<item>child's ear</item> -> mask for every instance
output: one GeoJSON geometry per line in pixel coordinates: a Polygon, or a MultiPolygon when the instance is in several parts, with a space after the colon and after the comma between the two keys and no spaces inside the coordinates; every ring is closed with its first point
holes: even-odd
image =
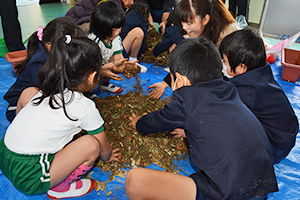
{"type": "Polygon", "coordinates": [[[241,63],[236,67],[235,72],[237,75],[245,73],[247,70],[247,66],[245,64],[241,63]]]}
{"type": "Polygon", "coordinates": [[[178,86],[177,89],[184,86],[190,86],[191,84],[188,78],[184,75],[182,75],[177,72],[175,72],[175,75],[177,79],[177,83],[176,85],[178,86]]]}
{"type": "Polygon", "coordinates": [[[95,83],[94,79],[95,81],[95,77],[97,73],[97,71],[93,71],[95,72],[90,73],[88,77],[88,82],[90,85],[94,85],[95,83]]]}

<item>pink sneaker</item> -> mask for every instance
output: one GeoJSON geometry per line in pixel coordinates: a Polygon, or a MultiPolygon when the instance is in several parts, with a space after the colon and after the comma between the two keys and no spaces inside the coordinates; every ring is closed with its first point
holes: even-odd
{"type": "Polygon", "coordinates": [[[60,192],[52,190],[48,190],[47,195],[50,199],[60,199],[67,198],[78,197],[83,196],[91,192],[95,187],[95,181],[92,179],[79,179],[70,184],[64,191],[60,191],[60,192]]]}

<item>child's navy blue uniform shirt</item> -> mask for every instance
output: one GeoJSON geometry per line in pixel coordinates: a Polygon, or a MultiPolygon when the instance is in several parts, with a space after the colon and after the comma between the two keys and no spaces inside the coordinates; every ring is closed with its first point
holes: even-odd
{"type": "Polygon", "coordinates": [[[136,127],[139,132],[144,135],[165,131],[171,131],[177,128],[183,128],[190,144],[190,157],[194,164],[202,170],[191,175],[197,186],[199,192],[212,199],[248,199],[269,194],[267,193],[278,191],[276,179],[274,172],[271,156],[270,144],[262,126],[258,120],[240,99],[237,91],[233,84],[220,79],[195,84],[191,86],[181,88],[173,92],[173,101],[162,109],[144,116],[138,120],[136,127]]]}
{"type": "MultiPolygon", "coordinates": [[[[21,94],[23,90],[29,87],[36,87],[37,85],[37,77],[38,73],[43,66],[46,62],[48,57],[48,52],[43,46],[40,42],[39,42],[37,47],[34,53],[24,69],[18,77],[16,81],[10,88],[4,96],[3,98],[9,103],[9,107],[13,107],[17,106],[17,103],[21,94]]],[[[15,110],[14,110],[9,111],[8,109],[6,114],[9,121],[11,122],[15,116],[15,110]]]]}
{"type": "Polygon", "coordinates": [[[269,64],[265,66],[255,69],[234,77],[230,80],[236,87],[241,99],[256,116],[262,124],[268,136],[270,142],[273,148],[273,160],[274,164],[279,162],[289,154],[290,150],[294,147],[296,138],[299,128],[298,120],[284,92],[277,82],[275,81],[269,64]]]}
{"type": "Polygon", "coordinates": [[[176,44],[176,45],[184,39],[184,38],[180,32],[181,27],[179,26],[181,25],[175,25],[173,26],[167,27],[164,34],[161,42],[157,44],[153,50],[154,57],[155,56],[157,56],[166,51],[174,44],[176,44]]]}
{"type": "MultiPolygon", "coordinates": [[[[138,58],[140,57],[142,53],[144,53],[146,45],[146,39],[148,28],[148,22],[147,22],[141,18],[139,13],[132,9],[126,15],[126,21],[123,28],[121,33],[120,34],[121,39],[123,40],[127,35],[130,31],[136,27],[140,27],[143,31],[144,33],[144,37],[140,50],[138,54],[138,58]]],[[[123,55],[124,57],[128,57],[128,56],[124,49],[123,51],[123,55]]]]}

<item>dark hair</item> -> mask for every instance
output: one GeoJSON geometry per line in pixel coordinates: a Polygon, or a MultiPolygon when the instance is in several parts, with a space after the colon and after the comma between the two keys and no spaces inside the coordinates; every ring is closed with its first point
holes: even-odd
{"type": "Polygon", "coordinates": [[[98,37],[104,40],[105,39],[111,36],[113,32],[113,28],[121,28],[124,26],[126,18],[124,12],[119,5],[112,1],[105,1],[97,5],[93,12],[91,16],[90,24],[90,28],[89,32],[94,34],[98,37]]]}
{"type": "Polygon", "coordinates": [[[150,14],[150,8],[148,4],[143,0],[135,0],[131,7],[131,9],[135,10],[138,14],[139,13],[141,19],[142,19],[146,22],[148,22],[149,12],[150,14]]]}
{"type": "MultiPolygon", "coordinates": [[[[46,44],[52,44],[56,38],[60,37],[58,36],[70,35],[73,37],[84,36],[84,34],[82,31],[74,22],[67,18],[63,17],[59,17],[49,22],[43,30],[43,35],[41,43],[45,47],[46,44]]],[[[28,43],[27,56],[25,60],[17,66],[17,69],[16,74],[19,75],[24,69],[34,53],[35,53],[37,47],[39,42],[39,40],[37,36],[37,31],[30,36],[28,43]]]]}
{"type": "Polygon", "coordinates": [[[39,105],[46,97],[50,97],[49,104],[52,109],[56,109],[63,108],[65,115],[71,120],[75,120],[70,118],[66,111],[66,105],[72,101],[74,97],[74,92],[71,98],[67,103],[64,94],[65,88],[72,92],[77,90],[78,86],[83,84],[87,84],[87,77],[96,70],[97,73],[94,80],[94,84],[98,82],[100,77],[99,74],[100,68],[102,61],[100,50],[97,44],[91,40],[85,37],[76,38],[72,38],[68,44],[65,42],[67,37],[63,36],[58,38],[52,45],[47,62],[38,73],[38,88],[42,91],[42,96],[35,98],[35,105],[39,105]],[[54,96],[59,93],[60,99],[54,96]]]}
{"type": "Polygon", "coordinates": [[[202,20],[207,14],[210,16],[210,20],[204,29],[202,35],[211,41],[215,44],[217,43],[221,32],[225,29],[224,28],[235,21],[233,17],[229,11],[225,6],[223,1],[219,0],[181,0],[176,7],[176,18],[181,22],[191,22],[196,16],[200,16],[202,20]]]}
{"type": "Polygon", "coordinates": [[[224,53],[227,57],[232,71],[235,72],[236,67],[241,63],[246,65],[248,70],[255,69],[266,65],[266,55],[264,43],[261,37],[254,31],[250,29],[245,29],[243,30],[236,31],[226,36],[222,41],[219,48],[222,57],[224,53]]]}
{"type": "Polygon", "coordinates": [[[169,57],[169,63],[170,71],[175,78],[175,72],[179,73],[186,76],[190,80],[192,84],[208,81],[222,77],[222,67],[221,58],[219,53],[215,46],[212,42],[201,36],[197,38],[188,38],[179,43],[177,47],[173,50],[169,57]]]}
{"type": "Polygon", "coordinates": [[[166,27],[170,27],[172,24],[175,25],[181,25],[181,24],[176,18],[175,10],[172,10],[169,15],[169,16],[167,20],[166,27]]]}

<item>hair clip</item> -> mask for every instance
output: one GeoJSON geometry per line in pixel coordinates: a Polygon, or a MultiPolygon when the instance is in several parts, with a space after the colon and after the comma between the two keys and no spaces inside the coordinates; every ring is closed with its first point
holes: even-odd
{"type": "Polygon", "coordinates": [[[69,35],[65,35],[66,40],[65,41],[66,44],[70,44],[71,40],[71,36],[69,35]]]}
{"type": "Polygon", "coordinates": [[[43,36],[43,31],[44,27],[43,26],[39,26],[37,32],[37,36],[40,42],[41,40],[42,42],[43,36]]]}

